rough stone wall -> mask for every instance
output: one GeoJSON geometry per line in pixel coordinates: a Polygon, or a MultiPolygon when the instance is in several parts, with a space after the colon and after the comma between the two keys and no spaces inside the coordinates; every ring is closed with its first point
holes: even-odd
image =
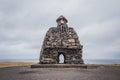
{"type": "Polygon", "coordinates": [[[82,55],[82,50],[83,46],[80,43],[78,39],[78,37],[76,33],[73,28],[69,27],[68,27],[67,23],[67,19],[63,16],[61,16],[56,20],[57,22],[57,27],[53,27],[48,30],[45,37],[42,48],[40,54],[40,63],[43,64],[58,64],[59,62],[59,55],[62,54],[64,55],[64,60],[65,58],[64,63],[67,64],[83,64],[82,55]]]}

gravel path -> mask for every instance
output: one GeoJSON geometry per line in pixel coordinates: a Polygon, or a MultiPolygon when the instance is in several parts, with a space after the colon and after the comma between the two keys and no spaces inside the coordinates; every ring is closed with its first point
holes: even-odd
{"type": "Polygon", "coordinates": [[[33,69],[29,67],[31,66],[25,66],[23,67],[18,67],[4,68],[0,68],[0,80],[120,80],[120,67],[102,67],[94,69],[87,69],[71,68],[35,68],[33,69]]]}

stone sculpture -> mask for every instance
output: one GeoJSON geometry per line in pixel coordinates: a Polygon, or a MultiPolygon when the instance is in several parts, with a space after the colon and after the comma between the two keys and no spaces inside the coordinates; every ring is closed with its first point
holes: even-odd
{"type": "Polygon", "coordinates": [[[64,57],[64,64],[84,64],[82,57],[82,50],[83,46],[80,44],[77,33],[76,33],[72,27],[68,27],[67,23],[68,21],[64,16],[60,16],[56,21],[57,23],[57,27],[51,27],[47,32],[42,46],[40,54],[40,62],[38,63],[43,64],[59,64],[59,57],[61,53],[64,57]]]}

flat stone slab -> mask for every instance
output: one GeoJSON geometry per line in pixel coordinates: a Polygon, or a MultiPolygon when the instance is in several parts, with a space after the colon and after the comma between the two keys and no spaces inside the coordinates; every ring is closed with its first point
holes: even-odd
{"type": "Polygon", "coordinates": [[[92,65],[78,64],[34,64],[36,65],[31,65],[31,68],[81,68],[85,69],[90,68],[95,68],[99,66],[92,65]]]}

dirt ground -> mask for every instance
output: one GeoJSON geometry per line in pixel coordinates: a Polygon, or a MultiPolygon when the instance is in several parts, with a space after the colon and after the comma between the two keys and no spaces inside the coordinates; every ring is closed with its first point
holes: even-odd
{"type": "Polygon", "coordinates": [[[118,66],[114,67],[116,66],[102,66],[98,68],[91,69],[87,69],[73,68],[32,68],[29,66],[20,66],[18,67],[14,67],[4,68],[0,68],[0,80],[120,80],[120,67],[118,66]]]}

